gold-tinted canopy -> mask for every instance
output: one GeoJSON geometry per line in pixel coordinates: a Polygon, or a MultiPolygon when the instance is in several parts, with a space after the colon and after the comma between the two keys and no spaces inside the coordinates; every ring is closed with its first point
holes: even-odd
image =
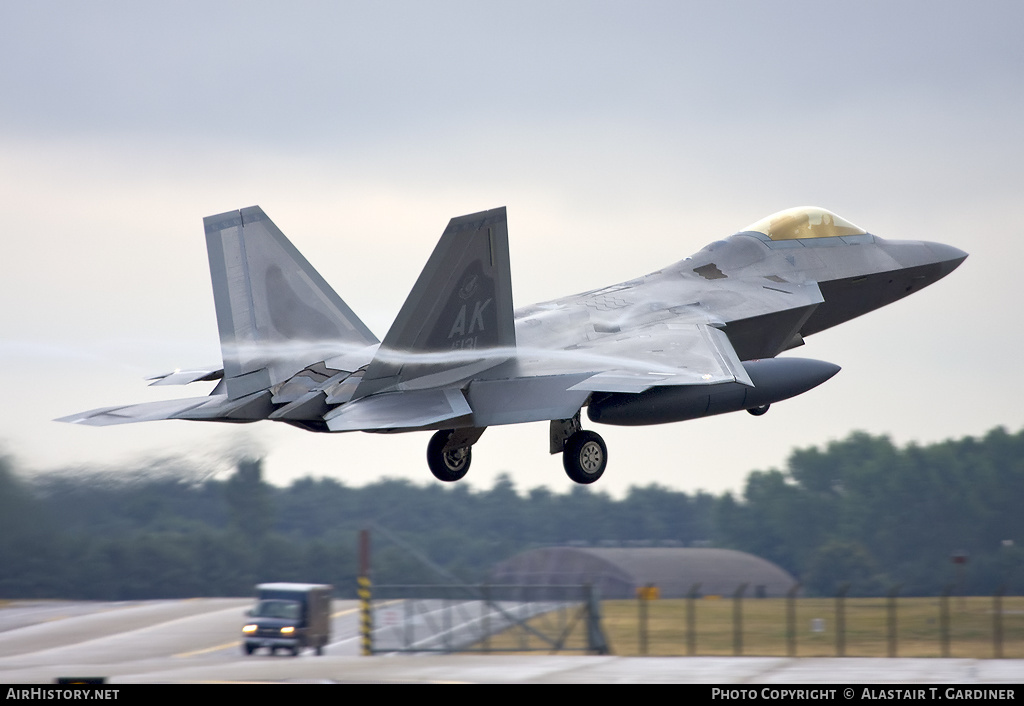
{"type": "Polygon", "coordinates": [[[774,241],[833,237],[865,234],[866,231],[827,210],[816,207],[797,207],[775,213],[752,224],[741,230],[760,232],[774,241]]]}

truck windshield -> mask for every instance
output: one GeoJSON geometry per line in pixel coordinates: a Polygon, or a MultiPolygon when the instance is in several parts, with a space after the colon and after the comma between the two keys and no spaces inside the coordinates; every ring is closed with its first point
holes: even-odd
{"type": "Polygon", "coordinates": [[[297,602],[285,600],[264,600],[258,602],[252,613],[252,617],[263,617],[296,620],[300,619],[300,606],[297,602]]]}

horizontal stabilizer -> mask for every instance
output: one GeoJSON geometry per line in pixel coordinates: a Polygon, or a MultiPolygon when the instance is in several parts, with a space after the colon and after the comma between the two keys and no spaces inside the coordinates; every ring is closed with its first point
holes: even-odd
{"type": "Polygon", "coordinates": [[[473,414],[461,390],[448,388],[388,393],[384,393],[356,400],[338,408],[324,417],[331,432],[367,430],[430,428],[443,422],[454,428],[454,420],[473,414]]]}
{"type": "Polygon", "coordinates": [[[268,418],[274,408],[270,400],[271,396],[270,391],[259,391],[240,398],[232,398],[228,395],[218,394],[207,397],[204,404],[175,414],[173,418],[203,421],[255,421],[268,418]]]}
{"type": "Polygon", "coordinates": [[[224,374],[223,368],[195,370],[177,370],[173,372],[147,378],[152,381],[149,386],[184,385],[199,381],[209,381],[218,380],[222,378],[224,374]]]}
{"type": "Polygon", "coordinates": [[[129,423],[170,419],[174,418],[178,414],[191,410],[209,402],[211,397],[202,397],[151,402],[117,407],[102,408],[60,418],[55,421],[93,426],[104,426],[129,423]]]}

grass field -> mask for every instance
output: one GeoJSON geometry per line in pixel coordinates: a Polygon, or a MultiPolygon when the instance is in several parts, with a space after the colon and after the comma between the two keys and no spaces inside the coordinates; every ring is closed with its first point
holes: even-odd
{"type": "MultiPolygon", "coordinates": [[[[687,628],[687,602],[684,598],[647,601],[647,631],[646,650],[641,649],[641,606],[638,600],[604,601],[602,607],[604,632],[614,655],[688,655],[687,628]]],[[[995,621],[994,604],[992,597],[949,598],[949,657],[990,658],[996,656],[994,640],[995,621]]],[[[940,598],[899,598],[896,602],[896,657],[942,657],[940,598]]],[[[887,657],[890,649],[888,601],[884,598],[847,598],[844,602],[844,657],[887,657]]],[[[748,656],[784,656],[788,654],[786,599],[744,599],[741,608],[742,628],[740,654],[748,656]]],[[[838,657],[836,599],[801,598],[795,601],[796,657],[838,657]]],[[[694,601],[695,655],[735,655],[733,599],[708,597],[694,601]]],[[[1002,657],[1024,659],[1024,597],[1005,597],[1002,601],[1002,657]]],[[[577,650],[585,646],[584,623],[576,609],[542,615],[529,623],[531,628],[547,635],[567,636],[565,645],[577,650]]],[[[543,650],[546,644],[520,627],[490,640],[490,648],[505,651],[543,650]]]]}

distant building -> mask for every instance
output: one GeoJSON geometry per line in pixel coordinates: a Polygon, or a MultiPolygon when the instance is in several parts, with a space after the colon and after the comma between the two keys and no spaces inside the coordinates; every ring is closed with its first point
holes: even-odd
{"type": "Polygon", "coordinates": [[[491,581],[495,584],[534,585],[569,585],[590,584],[598,588],[602,598],[635,598],[637,588],[649,585],[656,585],[662,598],[685,597],[699,583],[697,590],[700,595],[732,595],[742,584],[747,584],[745,597],[783,597],[797,582],[789,573],[770,562],[750,554],[734,550],[711,548],[599,548],[550,547],[525,552],[497,565],[493,570],[491,581]]]}

